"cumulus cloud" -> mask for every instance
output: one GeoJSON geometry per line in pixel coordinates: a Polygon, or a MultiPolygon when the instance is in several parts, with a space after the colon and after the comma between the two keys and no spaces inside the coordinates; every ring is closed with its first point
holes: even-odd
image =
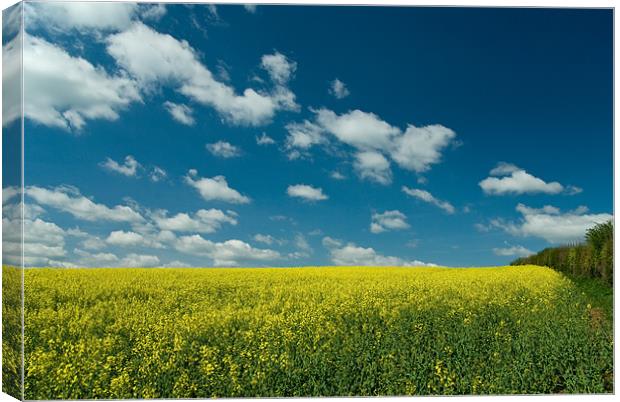
{"type": "Polygon", "coordinates": [[[111,208],[105,205],[96,203],[80,194],[76,188],[67,186],[63,186],[49,189],[35,186],[26,187],[26,195],[40,205],[51,207],[70,214],[76,218],[87,221],[101,221],[124,222],[135,223],[143,221],[143,217],[129,206],[117,205],[111,208]]]}
{"type": "Polygon", "coordinates": [[[167,176],[167,172],[163,169],[157,166],[154,166],[149,174],[150,181],[157,182],[164,180],[167,176]]]}
{"type": "Polygon", "coordinates": [[[346,176],[340,172],[338,171],[332,171],[329,176],[333,179],[336,180],[345,180],[346,178],[346,176]]]}
{"type": "Polygon", "coordinates": [[[318,201],[327,200],[328,196],[324,194],[322,189],[313,187],[309,185],[303,184],[289,185],[287,189],[287,194],[292,197],[300,198],[307,201],[318,201]]]}
{"type": "Polygon", "coordinates": [[[92,253],[79,249],[75,249],[74,253],[78,258],[78,265],[84,267],[128,267],[132,268],[143,267],[155,267],[160,265],[160,260],[158,256],[131,253],[121,259],[117,255],[108,252],[100,253],[92,253]]]}
{"type": "Polygon", "coordinates": [[[389,161],[381,153],[374,151],[364,151],[356,154],[353,166],[360,177],[386,186],[392,182],[392,174],[389,161]]]}
{"type": "Polygon", "coordinates": [[[111,245],[125,247],[133,247],[143,245],[145,242],[145,238],[141,235],[137,233],[133,232],[128,232],[120,230],[111,232],[106,240],[107,243],[111,245]]]}
{"type": "Polygon", "coordinates": [[[512,235],[516,236],[541,238],[552,244],[564,244],[574,242],[583,241],[586,231],[597,224],[605,222],[613,218],[612,214],[602,213],[596,214],[588,213],[587,207],[580,207],[574,210],[562,213],[557,207],[547,205],[541,208],[532,208],[520,203],[515,207],[522,217],[518,222],[512,222],[501,219],[492,219],[488,225],[479,224],[478,229],[484,231],[499,228],[512,235]]]}
{"type": "Polygon", "coordinates": [[[355,164],[361,178],[384,184],[391,183],[390,159],[402,168],[419,174],[428,171],[431,166],[440,162],[443,150],[450,144],[455,142],[456,134],[450,129],[440,125],[432,125],[421,127],[409,125],[405,131],[386,122],[374,113],[355,110],[339,115],[328,109],[323,108],[314,111],[314,121],[306,120],[302,123],[290,123],[286,126],[288,133],[286,140],[288,154],[298,157],[308,152],[309,148],[315,145],[331,144],[330,139],[334,139],[353,148],[355,152],[355,164]]]}
{"type": "Polygon", "coordinates": [[[499,248],[493,248],[494,255],[503,256],[512,256],[523,257],[528,256],[534,254],[532,251],[522,246],[518,245],[510,246],[512,245],[507,245],[507,247],[499,248]]]}
{"type": "Polygon", "coordinates": [[[251,202],[250,198],[240,193],[236,190],[230,187],[224,176],[216,176],[212,178],[202,178],[197,176],[197,172],[192,169],[185,178],[186,183],[197,190],[205,201],[220,201],[238,204],[246,204],[251,202]]]}
{"type": "Polygon", "coordinates": [[[207,144],[206,147],[209,152],[215,156],[228,159],[229,158],[239,157],[241,155],[241,151],[238,147],[233,145],[228,142],[224,141],[218,141],[218,142],[207,144]]]}
{"type": "Polygon", "coordinates": [[[224,211],[217,209],[201,209],[192,215],[185,213],[179,213],[169,217],[166,211],[161,210],[154,213],[151,217],[155,223],[160,229],[176,232],[186,232],[209,233],[213,233],[220,229],[223,225],[228,224],[233,226],[237,225],[237,214],[232,211],[224,211]]]}
{"type": "Polygon", "coordinates": [[[330,94],[338,99],[342,99],[348,96],[350,93],[346,86],[343,82],[336,78],[330,84],[329,92],[330,94]]]}
{"type": "MultiPolygon", "coordinates": [[[[24,116],[37,123],[66,130],[80,131],[88,120],[102,119],[111,121],[119,118],[119,112],[128,108],[131,103],[141,101],[141,96],[135,82],[123,75],[111,75],[101,67],[95,66],[83,58],[72,56],[62,49],[40,38],[26,34],[23,38],[23,56],[24,76],[29,77],[24,82],[24,116]]],[[[3,46],[3,57],[7,60],[19,60],[21,34],[3,46]]],[[[4,82],[20,82],[20,69],[18,65],[12,65],[10,61],[3,71],[4,82]]],[[[19,105],[20,98],[4,100],[16,101],[12,108],[8,105],[4,107],[3,125],[9,124],[19,117],[19,111],[14,105],[19,105]]],[[[19,90],[11,96],[19,97],[19,90]]]]}
{"type": "Polygon", "coordinates": [[[436,266],[435,264],[427,263],[416,260],[409,261],[398,257],[389,256],[385,256],[378,253],[372,248],[359,247],[353,243],[349,243],[345,245],[340,241],[326,236],[323,240],[324,246],[329,250],[331,262],[335,265],[342,266],[436,266]]]}
{"type": "Polygon", "coordinates": [[[191,126],[195,124],[195,120],[193,116],[193,110],[188,106],[184,104],[179,104],[168,101],[165,101],[163,105],[165,109],[169,112],[173,119],[182,124],[186,125],[191,126]]]}
{"type": "MultiPolygon", "coordinates": [[[[28,26],[34,26],[60,32],[65,32],[71,29],[75,29],[79,31],[118,31],[129,27],[133,19],[140,10],[137,3],[73,2],[40,2],[36,3],[25,3],[24,11],[28,26]]],[[[162,11],[146,7],[143,11],[147,17],[154,16],[162,11]]]]}
{"type": "Polygon", "coordinates": [[[181,236],[175,244],[175,248],[179,251],[188,254],[210,258],[214,266],[238,266],[244,264],[265,264],[281,258],[280,254],[276,251],[268,249],[258,249],[240,240],[233,239],[222,242],[213,242],[204,238],[199,235],[181,236]]]}
{"type": "Polygon", "coordinates": [[[297,63],[290,60],[285,56],[278,52],[273,53],[275,54],[263,55],[261,59],[261,67],[267,71],[273,81],[279,84],[286,84],[291,79],[297,68],[297,63]]]}
{"type": "Polygon", "coordinates": [[[65,231],[54,223],[47,222],[39,218],[23,220],[23,246],[22,243],[22,220],[3,217],[2,223],[3,245],[3,262],[13,265],[20,265],[22,260],[22,249],[24,254],[23,261],[24,265],[29,266],[60,266],[60,261],[66,256],[65,243],[65,239],[66,235],[65,231]]]}
{"type": "Polygon", "coordinates": [[[455,213],[455,209],[453,205],[449,202],[440,200],[436,198],[429,192],[425,190],[417,189],[413,189],[403,185],[402,190],[404,192],[410,196],[431,204],[436,206],[442,209],[449,214],[455,213]]]}
{"type": "Polygon", "coordinates": [[[371,217],[370,231],[375,234],[384,232],[392,230],[401,230],[406,229],[410,227],[406,220],[407,219],[406,215],[401,212],[397,210],[392,210],[390,211],[386,211],[383,213],[373,213],[371,217]]]}
{"type": "MultiPolygon", "coordinates": [[[[141,23],[136,22],[128,29],[107,38],[107,51],[118,63],[138,81],[142,89],[148,91],[163,84],[170,85],[183,95],[200,104],[214,108],[224,120],[232,124],[256,126],[268,123],[278,110],[298,110],[298,106],[295,102],[295,96],[283,82],[292,75],[294,63],[285,58],[283,60],[289,65],[288,70],[268,55],[263,57],[263,66],[275,81],[273,91],[260,93],[251,88],[245,89],[241,95],[237,94],[233,88],[215,79],[213,73],[201,62],[197,52],[184,40],[178,40],[170,35],[157,32],[141,23]]],[[[281,61],[277,52],[274,56],[281,61]]]]}
{"type": "Polygon", "coordinates": [[[263,132],[261,135],[262,136],[256,136],[256,143],[259,145],[271,145],[275,144],[275,140],[267,135],[267,134],[263,132]]]}
{"type": "Polygon", "coordinates": [[[108,157],[104,162],[100,163],[100,166],[109,171],[121,174],[122,175],[130,177],[136,177],[138,170],[141,166],[135,159],[132,155],[126,156],[123,164],[120,164],[108,157]]]}
{"type": "Polygon", "coordinates": [[[247,12],[248,12],[252,14],[256,13],[257,7],[257,5],[255,4],[244,4],[243,6],[247,12]]]}
{"type": "Polygon", "coordinates": [[[573,186],[566,187],[558,182],[546,182],[511,163],[500,162],[497,166],[490,171],[490,176],[479,182],[479,185],[482,189],[484,193],[491,195],[522,194],[533,194],[537,193],[554,194],[564,193],[571,194],[576,194],[582,191],[580,188],[573,186]]]}

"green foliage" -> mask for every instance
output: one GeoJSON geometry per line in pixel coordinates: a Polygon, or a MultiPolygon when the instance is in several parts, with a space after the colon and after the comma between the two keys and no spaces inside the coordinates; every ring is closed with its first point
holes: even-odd
{"type": "Polygon", "coordinates": [[[613,285],[613,223],[610,221],[596,225],[586,232],[586,243],[545,249],[534,255],[517,259],[510,265],[527,265],[531,264],[551,267],[557,270],[577,277],[594,278],[600,278],[609,285],[613,285]]]}
{"type": "Polygon", "coordinates": [[[174,398],[384,395],[567,393],[599,393],[612,391],[613,347],[611,326],[592,324],[592,309],[583,294],[568,278],[546,267],[455,268],[370,268],[366,267],[263,269],[39,269],[26,271],[26,399],[174,398]]]}
{"type": "Polygon", "coordinates": [[[22,301],[21,297],[22,291],[22,272],[20,268],[9,266],[2,266],[2,391],[18,399],[22,399],[21,385],[22,363],[22,301]]]}

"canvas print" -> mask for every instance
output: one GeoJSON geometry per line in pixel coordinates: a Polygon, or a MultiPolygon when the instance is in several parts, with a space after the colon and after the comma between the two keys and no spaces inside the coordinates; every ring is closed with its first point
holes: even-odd
{"type": "Polygon", "coordinates": [[[613,9],[573,8],[411,7],[24,1],[3,10],[2,211],[2,391],[25,400],[445,395],[565,394],[613,394],[613,9]]]}

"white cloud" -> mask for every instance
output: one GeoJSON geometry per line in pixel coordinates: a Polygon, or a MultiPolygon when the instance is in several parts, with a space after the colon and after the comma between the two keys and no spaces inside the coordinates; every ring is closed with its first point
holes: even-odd
{"type": "Polygon", "coordinates": [[[267,249],[257,249],[242,241],[234,239],[221,242],[214,242],[205,239],[198,235],[180,237],[174,246],[178,251],[189,254],[211,258],[214,266],[238,266],[244,264],[264,264],[278,259],[281,257],[279,253],[273,250],[267,249]]]}
{"type": "Polygon", "coordinates": [[[336,180],[344,180],[347,178],[343,174],[337,171],[332,171],[329,176],[333,179],[336,180]]]}
{"type": "Polygon", "coordinates": [[[270,235],[258,234],[257,234],[253,236],[253,239],[257,242],[263,243],[268,245],[272,245],[275,241],[276,243],[276,239],[270,235]]]}
{"type": "Polygon", "coordinates": [[[361,178],[376,182],[383,185],[389,185],[392,181],[392,174],[389,161],[381,153],[374,151],[364,151],[356,154],[353,166],[361,178]]]}
{"type": "Polygon", "coordinates": [[[353,147],[357,152],[356,162],[362,173],[361,178],[373,180],[383,184],[389,184],[391,180],[388,157],[398,164],[401,168],[419,173],[425,172],[441,161],[442,152],[448,145],[455,143],[456,134],[450,129],[440,125],[432,125],[421,127],[409,125],[405,131],[382,120],[376,114],[355,110],[339,115],[330,110],[323,108],[314,111],[316,120],[299,123],[289,123],[286,127],[289,132],[286,141],[289,158],[302,156],[313,145],[330,143],[325,134],[330,134],[342,143],[353,147]],[[362,168],[372,162],[377,166],[375,170],[362,168]]]}
{"type": "Polygon", "coordinates": [[[256,13],[257,7],[257,5],[255,4],[244,4],[243,6],[247,12],[248,12],[252,14],[256,13]]]}
{"type": "Polygon", "coordinates": [[[167,172],[163,169],[157,166],[154,166],[151,170],[150,174],[149,175],[150,180],[154,182],[158,182],[167,178],[167,172]]]}
{"type": "MultiPolygon", "coordinates": [[[[111,31],[123,30],[129,26],[139,9],[137,3],[73,2],[51,2],[47,3],[39,2],[37,3],[25,3],[25,18],[29,27],[39,27],[60,32],[66,32],[71,29],[76,29],[80,31],[98,30],[111,31]]],[[[151,9],[144,9],[147,17],[158,13],[151,9]]]]}
{"type": "Polygon", "coordinates": [[[5,216],[2,220],[2,242],[3,262],[12,265],[20,265],[22,260],[22,249],[23,251],[23,261],[25,266],[59,266],[57,259],[62,259],[66,255],[65,244],[66,232],[55,224],[38,218],[32,219],[23,219],[23,246],[22,243],[22,219],[11,219],[5,216]]]}
{"type": "Polygon", "coordinates": [[[326,143],[326,138],[324,137],[322,128],[319,126],[307,120],[301,123],[288,123],[285,127],[288,132],[285,143],[285,146],[289,153],[294,152],[304,152],[315,145],[326,143]]]}
{"type": "MultiPolygon", "coordinates": [[[[24,82],[24,116],[37,123],[67,130],[81,130],[85,125],[87,120],[101,119],[110,121],[118,119],[120,111],[126,109],[133,102],[142,100],[135,82],[123,75],[112,76],[101,67],[94,66],[86,60],[79,57],[73,57],[62,49],[40,38],[25,35],[23,54],[24,76],[28,77],[24,82]]],[[[21,34],[3,47],[3,57],[7,60],[19,60],[21,34]]],[[[20,83],[20,67],[10,63],[4,66],[3,78],[5,82],[20,83]]],[[[7,125],[19,117],[19,111],[7,104],[4,108],[3,125],[7,125]]],[[[14,94],[17,98],[12,100],[19,106],[19,91],[14,94]]]]}
{"type": "Polygon", "coordinates": [[[141,8],[140,15],[143,19],[148,20],[155,21],[159,21],[167,12],[166,6],[160,3],[158,4],[144,4],[141,8]]]}
{"type": "Polygon", "coordinates": [[[116,255],[112,253],[98,253],[94,254],[80,249],[75,249],[74,253],[78,258],[78,265],[84,267],[127,267],[131,268],[144,267],[156,267],[160,265],[160,258],[154,255],[146,255],[133,253],[129,254],[123,258],[120,258],[116,255]]]}
{"type": "Polygon", "coordinates": [[[267,55],[263,55],[261,59],[261,66],[269,75],[273,81],[281,85],[287,84],[294,74],[298,64],[290,60],[285,56],[277,51],[274,54],[267,55]]]}
{"type": "Polygon", "coordinates": [[[343,82],[338,79],[334,79],[330,84],[329,93],[338,99],[342,99],[348,96],[350,93],[346,86],[343,82]]]}
{"type": "Polygon", "coordinates": [[[489,177],[479,182],[479,185],[486,194],[494,195],[517,194],[533,194],[537,193],[554,194],[558,194],[564,192],[568,194],[576,194],[582,191],[580,188],[573,186],[566,187],[558,182],[547,182],[512,164],[501,162],[494,168],[490,171],[490,175],[500,177],[489,177]]]}
{"type": "Polygon", "coordinates": [[[136,177],[138,169],[142,166],[137,162],[133,156],[127,155],[123,164],[120,164],[108,157],[104,162],[100,163],[100,165],[107,170],[121,174],[130,177],[136,177]]]}
{"type": "Polygon", "coordinates": [[[195,188],[206,201],[222,201],[231,203],[242,204],[250,203],[250,198],[240,193],[229,186],[224,176],[216,176],[212,178],[203,178],[197,177],[197,172],[194,170],[190,170],[187,176],[185,176],[185,182],[189,185],[195,188]]]}
{"type": "Polygon", "coordinates": [[[391,156],[398,165],[405,169],[421,173],[429,170],[432,164],[437,164],[441,159],[441,151],[445,148],[455,139],[456,135],[454,131],[441,125],[431,125],[423,127],[417,127],[409,125],[402,136],[396,137],[392,145],[391,156]]]}
{"type": "Polygon", "coordinates": [[[98,221],[100,220],[118,222],[128,222],[133,223],[143,221],[143,217],[131,208],[127,206],[118,205],[111,208],[102,204],[98,204],[80,194],[78,190],[72,187],[64,186],[48,189],[35,186],[26,187],[26,195],[39,204],[52,207],[61,211],[66,212],[79,219],[90,221],[98,221]]]}
{"type": "Polygon", "coordinates": [[[267,134],[263,132],[261,136],[256,136],[256,143],[259,145],[271,145],[275,144],[275,140],[267,135],[267,134]]]}
{"type": "Polygon", "coordinates": [[[353,243],[349,243],[344,245],[340,241],[327,237],[323,239],[323,243],[329,250],[331,262],[335,265],[342,266],[436,266],[435,264],[427,263],[418,260],[408,261],[397,257],[380,255],[372,248],[359,247],[353,243]]]}
{"type": "Polygon", "coordinates": [[[323,129],[332,134],[342,142],[361,150],[368,150],[389,149],[394,137],[400,134],[400,129],[392,126],[382,120],[376,114],[356,110],[340,115],[340,116],[328,109],[319,109],[316,113],[316,119],[318,123],[323,129]]]}
{"type": "Polygon", "coordinates": [[[417,189],[413,189],[406,186],[402,186],[402,191],[408,195],[426,202],[436,206],[442,209],[449,214],[455,213],[455,208],[451,203],[437,199],[432,194],[425,190],[417,189]]]}
{"type": "Polygon", "coordinates": [[[108,244],[117,246],[126,247],[133,247],[138,246],[143,244],[145,240],[143,236],[137,233],[133,232],[117,231],[112,231],[106,240],[108,244]]]}
{"type": "Polygon", "coordinates": [[[193,110],[188,106],[184,104],[179,104],[168,101],[165,101],[163,105],[173,118],[173,119],[182,124],[186,125],[191,126],[195,124],[195,120],[193,116],[193,110]]]}
{"type": "Polygon", "coordinates": [[[501,248],[493,248],[494,255],[503,256],[515,256],[522,257],[534,254],[531,250],[519,245],[512,246],[508,245],[507,247],[501,248]]]}
{"type": "MultiPolygon", "coordinates": [[[[180,93],[201,104],[212,107],[229,123],[240,125],[260,125],[268,123],[278,110],[299,110],[294,100],[296,96],[279,80],[270,93],[260,93],[251,88],[245,89],[241,95],[236,94],[234,89],[224,83],[217,81],[212,73],[199,59],[197,52],[184,40],[179,40],[167,34],[159,33],[137,21],[127,30],[107,38],[107,50],[117,63],[137,79],[143,89],[148,91],[161,85],[170,85],[180,93]]],[[[272,76],[282,80],[285,76],[281,70],[275,70],[271,62],[272,76]]]]}
{"type": "Polygon", "coordinates": [[[541,208],[531,208],[521,203],[517,205],[516,209],[522,216],[521,220],[516,223],[498,219],[491,221],[490,226],[500,228],[512,235],[525,237],[530,236],[542,238],[550,243],[559,244],[582,241],[587,230],[597,224],[613,219],[612,215],[604,213],[596,214],[588,214],[586,207],[580,207],[575,210],[562,213],[558,208],[548,205],[541,208]]]}
{"type": "Polygon", "coordinates": [[[291,197],[295,197],[300,198],[307,201],[318,201],[327,200],[328,196],[324,194],[321,188],[316,188],[308,185],[302,184],[288,186],[287,190],[287,194],[291,197]]]}
{"type": "Polygon", "coordinates": [[[120,262],[119,266],[124,267],[156,267],[160,265],[160,260],[157,256],[151,255],[144,255],[132,253],[123,258],[120,262]]]}
{"type": "Polygon", "coordinates": [[[215,156],[223,158],[230,158],[239,157],[241,154],[241,150],[237,147],[233,145],[228,142],[222,141],[217,141],[219,142],[207,144],[206,147],[209,152],[215,156]]]}
{"type": "Polygon", "coordinates": [[[201,209],[192,215],[185,213],[179,213],[168,218],[167,211],[158,211],[151,216],[156,225],[161,229],[176,232],[186,232],[209,233],[213,233],[220,229],[224,224],[237,225],[237,214],[232,211],[224,211],[217,209],[201,209]]]}
{"type": "Polygon", "coordinates": [[[373,213],[371,217],[370,231],[373,233],[380,233],[391,230],[401,230],[406,229],[410,227],[406,220],[406,215],[401,212],[397,210],[393,210],[389,211],[385,211],[384,213],[373,213]]]}

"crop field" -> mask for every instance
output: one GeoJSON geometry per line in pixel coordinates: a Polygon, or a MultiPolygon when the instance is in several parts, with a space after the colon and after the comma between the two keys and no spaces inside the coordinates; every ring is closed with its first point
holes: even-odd
{"type": "Polygon", "coordinates": [[[569,279],[550,269],[534,266],[484,268],[436,268],[344,267],[232,269],[27,269],[25,275],[25,399],[296,396],[452,394],[597,393],[612,392],[612,324],[599,318],[586,298],[569,279]]]}

